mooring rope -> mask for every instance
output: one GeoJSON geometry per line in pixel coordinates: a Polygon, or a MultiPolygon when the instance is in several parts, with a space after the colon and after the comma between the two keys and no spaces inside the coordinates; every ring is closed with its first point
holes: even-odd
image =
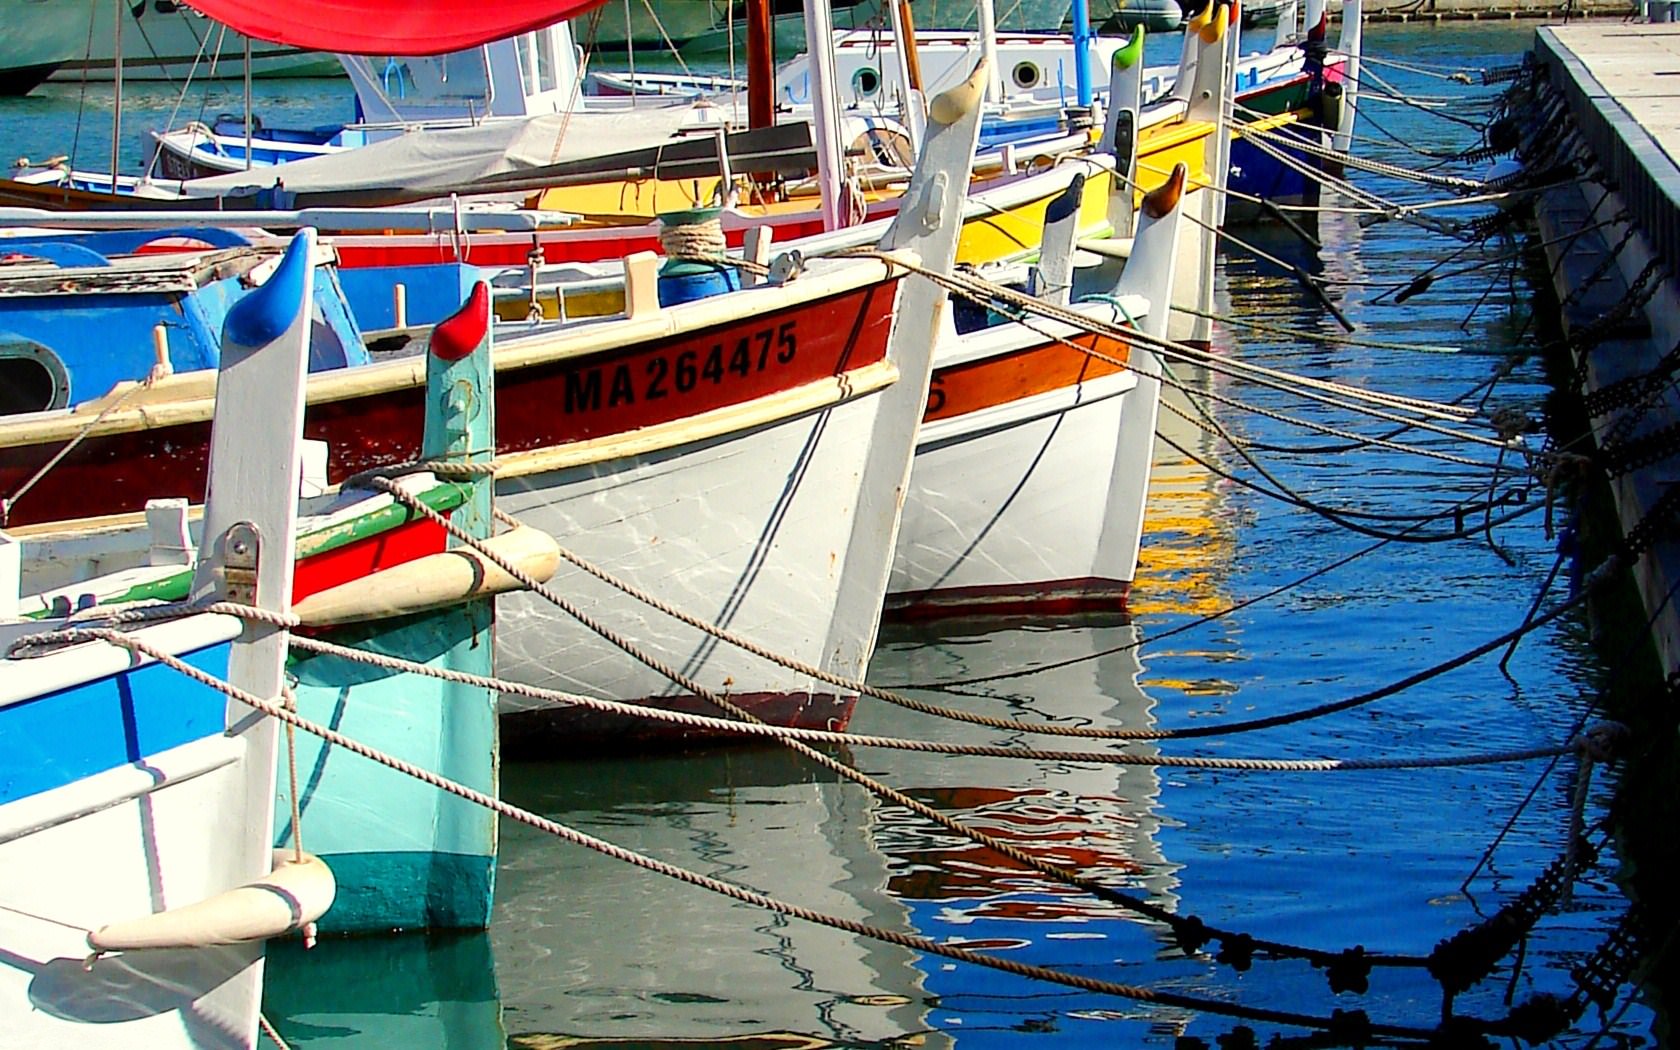
{"type": "MultiPolygon", "coordinates": [[[[895,263],[945,286],[950,291],[968,298],[997,300],[1026,313],[1058,321],[1080,330],[1140,344],[1167,357],[1206,367],[1211,370],[1323,402],[1328,394],[1406,409],[1465,422],[1474,412],[1457,406],[1370,391],[1342,384],[1305,377],[1249,363],[1229,359],[1151,335],[1128,326],[1103,321],[1067,307],[1057,306],[970,274],[940,275],[919,265],[899,260],[895,263]],[[1290,389],[1289,383],[1304,389],[1290,389]]],[[[1419,420],[1414,425],[1454,439],[1495,449],[1510,449],[1509,440],[1439,426],[1419,420]]],[[[1392,422],[1414,422],[1376,409],[1343,407],[1392,422]]],[[[847,253],[854,256],[871,254],[872,249],[847,253]]],[[[1325,403],[1340,404],[1333,399],[1325,403]]]]}
{"type": "MultiPolygon", "coordinates": [[[[1412,535],[1409,528],[1397,532],[1389,532],[1347,520],[1351,518],[1396,522],[1411,522],[1418,526],[1450,516],[1459,521],[1460,515],[1453,512],[1413,517],[1396,515],[1390,516],[1331,507],[1305,497],[1267,473],[1262,471],[1275,488],[1269,489],[1224,469],[1189,450],[1168,435],[1158,434],[1158,439],[1214,475],[1267,497],[1312,513],[1347,530],[1367,537],[1412,544],[1429,544],[1457,541],[1485,532],[1488,527],[1503,525],[1545,509],[1544,504],[1529,504],[1472,529],[1460,524],[1451,532],[1412,535]]],[[[1208,425],[1203,431],[1219,437],[1250,461],[1243,446],[1222,431],[1208,425]]],[[[1175,414],[1202,428],[1200,423],[1176,406],[1167,403],[1166,407],[1175,414]]],[[[1478,509],[1488,509],[1492,501],[1478,500],[1478,509]]]]}
{"type": "MultiPolygon", "coordinates": [[[[1580,594],[1516,629],[1389,685],[1351,697],[1292,712],[1218,726],[1200,726],[1171,729],[1094,729],[1082,727],[1041,726],[938,708],[789,659],[716,626],[685,613],[561,548],[562,556],[590,574],[646,604],[716,638],[811,678],[917,710],[993,728],[1100,739],[1160,741],[1222,735],[1290,724],[1372,703],[1463,665],[1553,621],[1579,605],[1621,564],[1614,555],[1585,577],[1580,594]]],[[[416,512],[429,517],[533,592],[546,597],[555,593],[466,531],[410,494],[385,482],[388,491],[416,512]]],[[[600,634],[604,629],[555,596],[549,600],[600,634]]],[[[707,700],[710,691],[684,676],[669,679],[707,700]]],[[[649,659],[630,645],[625,651],[646,665],[649,659]]]]}
{"type": "MultiPolygon", "coordinates": [[[[509,680],[434,667],[422,663],[302,636],[291,639],[293,648],[396,672],[409,673],[541,701],[716,733],[941,755],[1237,772],[1297,773],[1418,770],[1508,764],[1589,751],[1585,737],[1564,744],[1455,755],[1336,759],[1237,758],[1044,749],[925,740],[736,721],[534,687],[509,680]]],[[[1032,733],[1037,727],[1016,722],[1017,727],[1032,733]]]]}
{"type": "Polygon", "coordinates": [[[274,1042],[278,1050],[290,1050],[289,1044],[284,1040],[265,1014],[259,1012],[258,1017],[259,1024],[263,1032],[270,1040],[274,1042]]]}
{"type": "MultiPolygon", "coordinates": [[[[1377,445],[1397,451],[1485,470],[1491,468],[1490,464],[1420,446],[1404,444],[1382,437],[1370,437],[1259,406],[1227,395],[1204,391],[1201,395],[1241,410],[1286,424],[1340,438],[1355,447],[1377,445]]],[[[1421,429],[1457,437],[1459,432],[1371,409],[1361,408],[1333,398],[1295,391],[1273,383],[1259,381],[1259,385],[1287,391],[1320,403],[1400,424],[1394,432],[1421,429]]],[[[1044,338],[1108,364],[1136,369],[1136,365],[1041,328],[1006,305],[987,301],[987,305],[996,307],[1003,313],[1011,315],[1013,321],[1044,338]]],[[[1189,392],[1189,388],[1168,372],[1153,377],[1170,386],[1189,392]]],[[[1462,421],[1468,417],[1462,413],[1451,418],[1462,421]]]]}
{"type": "MultiPolygon", "coordinates": [[[[1486,182],[1457,176],[1440,175],[1410,169],[1323,146],[1302,135],[1282,129],[1261,129],[1234,119],[1229,124],[1230,129],[1258,145],[1267,152],[1285,147],[1340,164],[1346,168],[1355,169],[1401,181],[1469,191],[1485,190],[1486,182]]],[[[1326,184],[1341,186],[1342,180],[1325,179],[1326,184]]],[[[1360,191],[1361,195],[1370,196],[1369,191],[1360,191]]]]}
{"type": "Polygon", "coordinates": [[[1460,67],[1409,62],[1373,55],[1367,52],[1361,54],[1360,61],[1414,73],[1462,83],[1469,83],[1469,74],[1484,75],[1488,72],[1487,68],[1474,66],[1460,67]]]}
{"type": "MultiPolygon", "coordinates": [[[[923,950],[921,944],[926,938],[840,920],[651,859],[589,836],[384,753],[299,716],[290,705],[262,700],[121,631],[101,628],[74,628],[20,640],[11,649],[99,640],[140,653],[285,723],[317,736],[328,742],[508,817],[615,858],[737,899],[796,917],[923,950]]],[[[1365,976],[1373,965],[1428,966],[1434,973],[1441,948],[1428,958],[1371,956],[1359,947],[1336,954],[1284,945],[1279,947],[1329,969],[1332,990],[1364,990],[1365,976]]],[[[1195,919],[1172,915],[1170,919],[1181,940],[1193,942],[1184,950],[1190,954],[1212,937],[1221,937],[1225,944],[1219,959],[1245,970],[1255,950],[1269,951],[1274,946],[1242,934],[1221,934],[1195,919]]],[[[1052,874],[1057,866],[1038,863],[1006,843],[991,841],[991,837],[951,821],[952,829],[1038,869],[1047,867],[1052,874]]],[[[1250,1007],[1228,1007],[1223,1010],[1209,1008],[1209,1012],[1271,1020],[1312,1028],[1321,1020],[1305,1015],[1290,1015],[1296,1020],[1284,1020],[1265,1010],[1263,1018],[1250,1007]]],[[[1166,1001],[1152,998],[1162,994],[1151,989],[1102,982],[1075,986],[1136,999],[1139,992],[1148,997],[1138,1001],[1166,1001]]],[[[308,639],[302,648],[361,658],[373,657],[381,663],[392,659],[308,639]]],[[[1004,968],[1024,976],[1067,984],[1069,976],[1037,967],[1004,968]]],[[[993,967],[1002,962],[958,949],[950,957],[993,967]]],[[[403,669],[428,673],[438,670],[416,664],[403,669]]],[[[1577,744],[1583,747],[1602,746],[1599,739],[1577,744]]],[[[273,620],[273,616],[254,609],[259,619],[273,620]]],[[[1138,904],[1121,896],[1120,903],[1138,904]]],[[[1092,890],[1082,880],[1074,884],[1092,890]]]]}
{"type": "MultiPolygon", "coordinates": [[[[329,743],[542,832],[649,871],[785,915],[919,951],[1027,977],[1138,1001],[1297,1027],[1331,1030],[1346,1023],[1337,1019],[1249,1006],[1059,972],[942,943],[924,936],[899,932],[818,912],[665,862],[603,840],[388,754],[288,710],[285,706],[259,697],[188,664],[165,651],[115,629],[74,629],[54,633],[54,643],[104,641],[150,658],[265,715],[295,726],[329,743]]],[[[1036,870],[1052,873],[1057,867],[1041,862],[1008,843],[969,829],[905,796],[917,811],[927,810],[939,823],[1036,870]]],[[[1369,1025],[1369,1032],[1422,1037],[1427,1031],[1398,1025],[1369,1025]]],[[[1076,886],[1103,892],[1072,872],[1066,873],[1076,886]]],[[[851,769],[819,752],[811,751],[839,770],[851,769]]]]}

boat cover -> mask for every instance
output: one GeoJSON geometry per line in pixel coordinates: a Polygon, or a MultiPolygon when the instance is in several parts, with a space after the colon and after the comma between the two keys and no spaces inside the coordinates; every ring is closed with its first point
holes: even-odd
{"type": "Polygon", "coordinates": [[[629,120],[625,114],[582,112],[493,120],[471,127],[411,131],[367,146],[263,168],[189,180],[181,184],[183,194],[194,197],[235,197],[281,185],[288,194],[338,194],[398,188],[424,195],[430,190],[441,193],[478,183],[495,176],[541,168],[617,150],[638,149],[672,141],[678,130],[693,119],[692,107],[682,106],[637,110],[629,120]]]}

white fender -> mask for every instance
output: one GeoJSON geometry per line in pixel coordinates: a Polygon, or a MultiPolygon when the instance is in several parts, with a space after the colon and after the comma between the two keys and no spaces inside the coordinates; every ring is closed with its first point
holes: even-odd
{"type": "Polygon", "coordinates": [[[332,905],[337,887],[330,869],[321,859],[305,852],[299,862],[290,850],[275,850],[275,867],[267,877],[229,890],[197,903],[126,921],[110,924],[90,933],[86,941],[96,953],[150,949],[198,948],[263,940],[295,932],[316,921],[332,905]]]}
{"type": "MultiPolygon", "coordinates": [[[[295,613],[306,626],[324,626],[406,615],[521,589],[523,585],[474,549],[463,547],[432,554],[311,595],[293,605],[295,613]]],[[[540,582],[546,582],[558,569],[560,559],[558,543],[549,535],[531,526],[520,526],[481,542],[502,559],[509,562],[540,582]]]]}

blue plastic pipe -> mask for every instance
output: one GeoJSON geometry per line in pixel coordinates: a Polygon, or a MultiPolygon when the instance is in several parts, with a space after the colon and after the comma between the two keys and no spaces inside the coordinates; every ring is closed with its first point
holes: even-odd
{"type": "Polygon", "coordinates": [[[1091,36],[1088,0],[1073,0],[1071,11],[1072,18],[1077,101],[1082,108],[1092,106],[1094,98],[1089,58],[1091,36]]]}

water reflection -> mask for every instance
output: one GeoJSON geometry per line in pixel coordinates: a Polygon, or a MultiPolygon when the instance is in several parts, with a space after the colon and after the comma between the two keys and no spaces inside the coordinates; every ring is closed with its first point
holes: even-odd
{"type": "MultiPolygon", "coordinates": [[[[1170,911],[1177,908],[1175,865],[1164,857],[1158,843],[1160,782],[1154,767],[890,753],[869,755],[869,768],[890,784],[981,831],[1170,911]]],[[[1019,866],[996,853],[895,809],[884,808],[876,815],[875,842],[892,863],[888,891],[903,902],[914,930],[942,941],[1068,972],[1109,975],[1126,960],[1153,957],[1169,943],[1162,926],[1019,866]]],[[[1138,687],[1137,630],[1122,619],[1081,618],[1075,621],[898,627],[884,637],[871,679],[891,687],[914,685],[921,699],[1027,723],[1142,728],[1154,725],[1154,701],[1138,687]]],[[[918,961],[927,974],[922,986],[937,999],[931,1020],[963,1047],[1026,1032],[1095,1036],[1088,1023],[1132,1018],[1170,1021],[1170,1015],[987,969],[931,958],[918,961]]],[[[1045,737],[930,718],[867,700],[855,723],[856,731],[990,745],[1096,747],[1086,741],[1045,745],[1045,737]]],[[[1144,743],[1127,748],[1148,755],[1156,749],[1144,743]]]]}
{"type": "Polygon", "coordinates": [[[443,933],[384,937],[326,938],[310,951],[294,940],[269,942],[263,1011],[289,1044],[334,1050],[377,1050],[393,1046],[421,1050],[489,1050],[506,1044],[490,937],[483,933],[443,933]]]}
{"type": "MultiPolygon", "coordinates": [[[[515,1046],[661,1044],[691,1041],[767,1046],[879,1043],[924,1031],[922,978],[906,950],[739,904],[546,838],[520,825],[504,825],[494,941],[502,966],[505,1023],[515,1046]]],[[[870,835],[872,799],[781,748],[753,748],[691,755],[511,766],[503,771],[506,798],[626,847],[802,905],[865,923],[904,929],[906,909],[880,891],[888,879],[887,862],[870,835]]]]}

